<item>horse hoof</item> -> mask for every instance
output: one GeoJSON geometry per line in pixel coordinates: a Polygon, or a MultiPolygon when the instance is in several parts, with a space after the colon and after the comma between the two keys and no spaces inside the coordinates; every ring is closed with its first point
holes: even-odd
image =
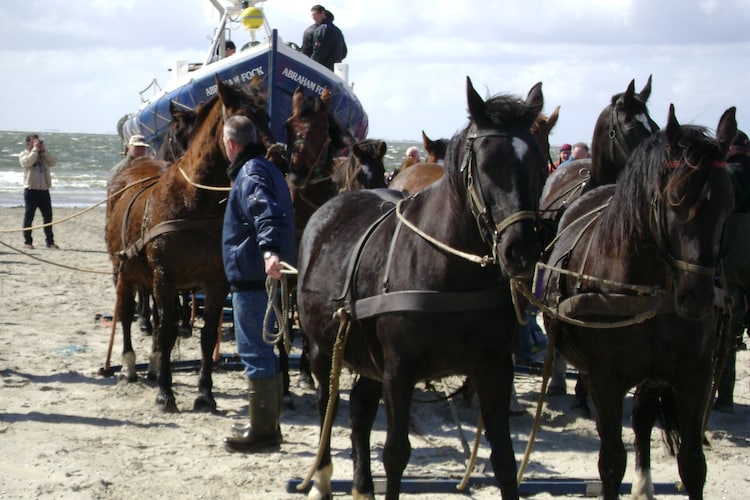
{"type": "Polygon", "coordinates": [[[212,395],[208,394],[201,394],[195,399],[193,410],[206,412],[215,413],[217,409],[217,405],[215,400],[212,395]]]}
{"type": "Polygon", "coordinates": [[[151,325],[147,324],[143,324],[139,325],[139,327],[140,331],[146,336],[151,336],[153,331],[153,329],[151,325]]]}
{"type": "Polygon", "coordinates": [[[138,381],[138,377],[137,373],[133,373],[127,374],[129,373],[120,372],[118,376],[118,380],[125,380],[129,383],[134,383],[138,381]]]}
{"type": "Polygon", "coordinates": [[[566,388],[563,386],[549,386],[547,392],[547,396],[562,396],[566,394],[566,388]]]}
{"type": "Polygon", "coordinates": [[[305,389],[314,389],[314,383],[310,375],[301,372],[298,376],[296,384],[298,388],[305,389]]]}
{"type": "Polygon", "coordinates": [[[192,337],[192,328],[188,326],[180,326],[178,329],[178,336],[181,338],[186,339],[192,337]]]}
{"type": "Polygon", "coordinates": [[[167,413],[177,413],[178,410],[174,396],[169,396],[166,394],[161,392],[157,394],[156,401],[157,405],[161,406],[163,411],[167,413]]]}

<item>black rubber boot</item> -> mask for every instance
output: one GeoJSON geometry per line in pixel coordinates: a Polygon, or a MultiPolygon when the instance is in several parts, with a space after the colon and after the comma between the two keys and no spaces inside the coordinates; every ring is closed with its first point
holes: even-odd
{"type": "Polygon", "coordinates": [[[248,397],[250,422],[249,426],[232,425],[233,435],[223,439],[225,446],[229,451],[250,453],[278,448],[282,440],[279,427],[280,411],[277,377],[281,374],[268,379],[249,380],[249,392],[248,397]]]}

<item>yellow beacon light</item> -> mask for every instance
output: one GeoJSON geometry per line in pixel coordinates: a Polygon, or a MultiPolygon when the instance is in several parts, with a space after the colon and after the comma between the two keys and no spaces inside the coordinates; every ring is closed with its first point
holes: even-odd
{"type": "Polygon", "coordinates": [[[255,7],[248,7],[242,11],[241,16],[241,20],[244,27],[249,30],[259,29],[263,24],[264,21],[263,12],[259,9],[255,7]]]}

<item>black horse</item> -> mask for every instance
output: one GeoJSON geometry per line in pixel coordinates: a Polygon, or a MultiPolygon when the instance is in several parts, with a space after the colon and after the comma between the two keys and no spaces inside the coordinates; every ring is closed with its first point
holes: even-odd
{"type": "MultiPolygon", "coordinates": [[[[300,248],[298,298],[301,327],[309,339],[312,369],[318,381],[318,405],[322,421],[330,395],[336,405],[338,394],[329,394],[329,380],[339,324],[332,315],[336,312],[345,319],[347,310],[352,316],[342,363],[361,374],[350,394],[355,496],[374,494],[370,464],[369,435],[382,394],[385,404],[388,427],[383,453],[389,499],[398,498],[403,471],[410,457],[408,422],[412,395],[416,382],[454,374],[468,375],[476,388],[491,450],[491,461],[504,498],[517,498],[516,464],[510,436],[508,411],[513,377],[512,334],[516,320],[509,287],[509,277],[529,277],[540,250],[535,225],[538,198],[546,165],[544,156],[529,129],[544,105],[540,82],[532,88],[525,100],[503,94],[484,101],[466,78],[470,124],[451,140],[445,165],[445,176],[414,197],[403,199],[400,193],[390,190],[365,190],[342,193],[316,211],[304,232],[300,248]]],[[[332,468],[329,440],[323,440],[324,454],[315,475],[315,494],[330,495],[332,468]]]]}
{"type": "Polygon", "coordinates": [[[544,240],[550,241],[556,232],[557,223],[565,209],[584,192],[601,185],[614,183],[625,165],[628,157],[641,141],[657,132],[659,128],[649,115],[646,103],[650,95],[652,79],[651,75],[640,93],[635,93],[634,80],[629,83],[626,91],[613,95],[610,102],[602,111],[596,121],[591,144],[592,158],[572,161],[560,167],[551,174],[545,184],[540,202],[540,213],[545,226],[544,240]]]}
{"type": "Polygon", "coordinates": [[[671,451],[677,453],[680,475],[691,500],[701,498],[707,470],[702,445],[704,416],[709,399],[717,340],[714,283],[723,224],[733,207],[732,185],[725,165],[726,156],[737,129],[734,107],[725,112],[719,123],[715,140],[707,136],[704,128],[679,125],[671,105],[666,130],[644,140],[632,154],[616,185],[603,186],[586,193],[564,212],[547,266],[544,324],[561,352],[584,376],[597,412],[597,427],[600,438],[599,470],[605,499],[618,498],[626,464],[626,453],[622,441],[623,400],[630,388],[637,387],[633,402],[632,426],[635,433],[636,469],[633,497],[652,498],[654,492],[650,474],[650,432],[659,415],[671,451]]]}

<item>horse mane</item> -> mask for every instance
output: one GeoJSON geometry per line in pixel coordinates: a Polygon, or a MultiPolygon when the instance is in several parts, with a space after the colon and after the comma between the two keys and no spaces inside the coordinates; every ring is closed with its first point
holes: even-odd
{"type": "Polygon", "coordinates": [[[689,218],[698,208],[700,190],[690,190],[688,185],[696,174],[704,173],[706,177],[712,161],[720,161],[722,157],[720,146],[717,140],[708,136],[706,127],[690,125],[682,125],[680,130],[679,151],[669,147],[665,131],[661,131],[645,139],[632,153],[616,184],[615,193],[610,201],[608,210],[603,214],[601,227],[606,227],[610,237],[604,239],[604,249],[613,252],[622,241],[634,241],[633,235],[641,233],[649,228],[653,198],[664,199],[673,206],[685,204],[691,208],[689,218]]]}
{"type": "MultiPolygon", "coordinates": [[[[517,96],[506,94],[498,94],[485,101],[485,115],[477,118],[477,128],[515,129],[529,135],[531,127],[539,115],[541,110],[525,106],[525,101],[517,96]]],[[[446,177],[458,179],[457,175],[461,166],[467,137],[472,124],[470,116],[470,122],[463,130],[456,133],[449,142],[445,162],[446,177]]]]}

